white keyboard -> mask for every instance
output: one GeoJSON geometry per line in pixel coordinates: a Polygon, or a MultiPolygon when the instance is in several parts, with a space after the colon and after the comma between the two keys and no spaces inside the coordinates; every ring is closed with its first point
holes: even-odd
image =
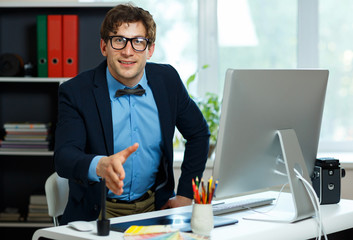
{"type": "Polygon", "coordinates": [[[252,208],[267,205],[272,203],[275,199],[276,198],[249,198],[249,199],[234,201],[236,202],[224,203],[218,203],[214,205],[213,206],[213,214],[216,215],[233,212],[250,208],[252,208]]]}

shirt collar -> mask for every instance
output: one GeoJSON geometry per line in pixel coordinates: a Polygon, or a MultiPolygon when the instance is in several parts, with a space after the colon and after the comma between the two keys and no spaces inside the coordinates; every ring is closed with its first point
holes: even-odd
{"type": "MultiPolygon", "coordinates": [[[[122,89],[129,88],[131,87],[128,87],[118,81],[112,76],[107,67],[106,69],[106,73],[107,81],[109,92],[110,98],[111,100],[115,99],[115,94],[117,90],[122,89]]],[[[147,79],[146,74],[144,69],[143,75],[141,79],[138,84],[137,84],[133,87],[130,88],[133,89],[137,87],[140,84],[143,89],[147,89],[147,79]]]]}

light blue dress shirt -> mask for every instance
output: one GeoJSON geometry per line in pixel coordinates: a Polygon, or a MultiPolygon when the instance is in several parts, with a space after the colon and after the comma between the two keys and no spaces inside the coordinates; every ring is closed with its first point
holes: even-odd
{"type": "MultiPolygon", "coordinates": [[[[126,95],[116,98],[115,94],[118,89],[128,88],[114,79],[107,68],[106,73],[109,92],[111,102],[114,138],[114,152],[116,153],[132,145],[136,142],[139,143],[139,149],[129,157],[123,166],[126,174],[124,181],[123,194],[118,196],[109,191],[107,197],[112,198],[117,198],[121,200],[130,201],[134,200],[140,197],[154,185],[162,153],[161,149],[162,139],[160,124],[158,114],[158,110],[151,90],[147,83],[147,79],[145,73],[140,81],[134,88],[140,85],[146,91],[144,95],[140,96],[130,95],[126,95]]],[[[102,156],[96,156],[91,163],[89,171],[89,179],[93,181],[100,181],[96,173],[96,167],[99,160],[102,156]]]]}

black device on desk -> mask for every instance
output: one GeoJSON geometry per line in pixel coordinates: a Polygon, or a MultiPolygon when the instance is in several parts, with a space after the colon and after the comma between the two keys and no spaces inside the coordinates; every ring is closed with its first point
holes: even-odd
{"type": "Polygon", "coordinates": [[[106,218],[106,183],[105,179],[102,179],[101,186],[101,203],[102,207],[101,212],[102,210],[101,219],[97,220],[97,232],[98,236],[108,236],[110,231],[110,220],[106,218]]]}
{"type": "Polygon", "coordinates": [[[338,159],[332,158],[318,158],[315,163],[314,172],[311,178],[313,185],[313,187],[320,201],[320,204],[331,204],[340,202],[341,184],[341,178],[345,176],[345,170],[340,168],[340,164],[338,159]]]}

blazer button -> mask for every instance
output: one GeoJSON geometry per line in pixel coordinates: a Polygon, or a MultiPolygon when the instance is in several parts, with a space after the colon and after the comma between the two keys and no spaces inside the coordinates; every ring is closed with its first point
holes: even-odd
{"type": "Polygon", "coordinates": [[[98,205],[96,204],[94,204],[94,210],[97,211],[98,211],[98,205]]]}

